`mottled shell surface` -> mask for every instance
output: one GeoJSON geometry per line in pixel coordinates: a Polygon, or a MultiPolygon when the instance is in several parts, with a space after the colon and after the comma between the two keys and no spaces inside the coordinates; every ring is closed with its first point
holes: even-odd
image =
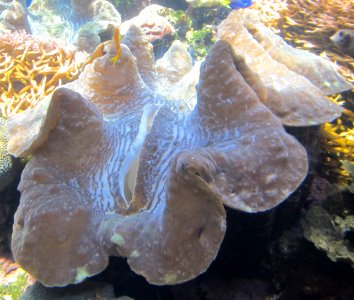
{"type": "Polygon", "coordinates": [[[217,255],[226,230],[226,218],[224,205],[246,212],[262,212],[275,207],[296,190],[308,173],[307,155],[303,146],[284,130],[281,120],[258,99],[267,91],[259,78],[240,56],[235,55],[228,42],[218,41],[201,65],[197,93],[197,103],[192,110],[179,110],[179,104],[166,100],[154,90],[149,69],[141,60],[151,55],[151,48],[142,46],[135,57],[127,46],[122,45],[122,56],[115,65],[109,60],[116,54],[109,42],[105,47],[105,54],[86,66],[78,80],[56,90],[52,97],[44,100],[43,104],[25,113],[33,116],[9,119],[10,138],[14,140],[12,152],[20,156],[33,155],[23,172],[20,186],[21,202],[15,217],[12,249],[15,259],[41,282],[48,286],[62,286],[83,281],[87,277],[101,272],[107,265],[109,256],[127,257],[130,268],[154,284],[175,284],[189,280],[204,272],[217,255]],[[32,120],[36,121],[37,126],[30,127],[32,120]]]}
{"type": "MultiPolygon", "coordinates": [[[[276,115],[281,118],[283,125],[294,126],[304,126],[317,125],[325,122],[329,122],[340,116],[342,111],[341,107],[332,102],[324,96],[326,92],[311,82],[311,79],[324,88],[329,84],[341,86],[339,82],[333,84],[334,78],[341,78],[333,68],[328,68],[326,73],[321,72],[322,68],[316,71],[317,63],[320,60],[315,56],[308,56],[304,59],[303,55],[298,54],[302,51],[288,50],[292,47],[285,47],[283,43],[280,48],[278,37],[270,32],[265,33],[261,26],[251,25],[252,20],[244,21],[240,13],[235,10],[219,25],[218,32],[219,39],[227,41],[231,44],[236,54],[242,57],[253,72],[260,78],[260,83],[265,86],[266,92],[258,95],[261,101],[276,115]],[[310,73],[315,72],[317,79],[310,73]],[[284,64],[284,62],[288,60],[291,62],[284,64]],[[305,63],[309,66],[304,67],[305,63]],[[268,43],[272,43],[271,47],[268,43]]],[[[342,84],[342,88],[334,90],[336,92],[348,89],[348,83],[344,83],[344,79],[341,79],[342,84]]]]}

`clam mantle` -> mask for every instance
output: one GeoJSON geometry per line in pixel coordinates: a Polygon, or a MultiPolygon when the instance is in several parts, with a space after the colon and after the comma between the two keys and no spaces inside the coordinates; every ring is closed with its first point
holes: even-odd
{"type": "Polygon", "coordinates": [[[201,66],[199,82],[197,86],[197,103],[193,110],[181,112],[172,101],[166,101],[146,85],[139,73],[139,55],[133,56],[128,47],[122,45],[122,57],[115,66],[109,61],[115,54],[115,49],[106,44],[106,54],[87,66],[77,81],[57,90],[32,110],[9,120],[9,150],[18,156],[33,155],[23,171],[20,184],[21,202],[15,216],[12,249],[16,261],[46,286],[62,286],[83,281],[87,277],[101,272],[107,265],[109,256],[125,256],[131,268],[152,283],[160,285],[184,282],[205,271],[216,256],[225,233],[226,225],[224,205],[246,212],[261,212],[275,207],[297,188],[306,176],[308,165],[306,151],[294,137],[286,133],[279,119],[259,100],[257,93],[262,93],[259,79],[233,51],[227,42],[218,40],[201,66]]]}

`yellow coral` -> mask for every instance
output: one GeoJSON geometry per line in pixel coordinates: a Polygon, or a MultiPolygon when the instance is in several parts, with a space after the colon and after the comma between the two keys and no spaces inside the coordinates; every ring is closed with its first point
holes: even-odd
{"type": "MultiPolygon", "coordinates": [[[[340,186],[349,187],[353,185],[354,175],[345,165],[354,165],[354,112],[345,108],[343,116],[334,122],[324,124],[321,128],[321,145],[325,155],[324,160],[325,171],[328,177],[337,182],[340,186]]],[[[346,102],[347,106],[351,106],[351,101],[349,97],[346,102]]],[[[354,96],[354,93],[350,94],[354,96]]]]}
{"type": "Polygon", "coordinates": [[[55,88],[65,82],[73,80],[78,74],[79,68],[75,60],[75,55],[74,51],[66,49],[54,41],[47,39],[42,39],[27,34],[23,31],[0,34],[0,107],[2,116],[6,118],[36,105],[43,98],[53,92],[55,88]]]}

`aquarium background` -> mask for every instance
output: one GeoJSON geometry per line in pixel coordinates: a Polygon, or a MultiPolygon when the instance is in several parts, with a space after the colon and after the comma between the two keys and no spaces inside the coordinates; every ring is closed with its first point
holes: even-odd
{"type": "MultiPolygon", "coordinates": [[[[80,284],[63,287],[46,288],[14,261],[11,251],[11,239],[15,213],[20,201],[20,194],[17,189],[23,169],[32,156],[17,158],[7,152],[8,139],[7,120],[37,106],[59,86],[77,80],[100,43],[114,41],[114,29],[118,26],[123,37],[132,23],[140,27],[152,45],[156,65],[156,72],[174,74],[180,79],[195,66],[195,74],[186,80],[191,83],[186,90],[176,89],[171,92],[177,81],[154,79],[146,85],[172,101],[184,97],[178,106],[182,112],[195,108],[195,86],[198,82],[199,67],[217,40],[218,25],[234,10],[220,1],[118,1],[74,1],[34,0],[30,1],[0,1],[0,107],[2,116],[0,126],[0,299],[64,299],[72,297],[79,299],[308,299],[354,299],[354,151],[354,88],[326,97],[331,101],[341,106],[343,111],[340,117],[320,125],[295,127],[285,126],[286,131],[295,137],[305,148],[308,154],[309,170],[305,180],[283,203],[265,212],[248,213],[225,207],[227,216],[227,231],[216,258],[205,272],[193,279],[177,285],[154,285],[132,271],[124,258],[110,256],[108,267],[100,274],[90,277],[80,284]],[[177,39],[181,42],[181,50],[176,52],[173,60],[163,61],[164,56],[177,39]],[[29,64],[24,60],[28,52],[29,64]]],[[[337,70],[353,88],[354,75],[354,9],[352,1],[326,0],[279,0],[275,1],[255,0],[248,8],[237,9],[242,15],[252,10],[259,14],[261,22],[292,47],[313,53],[335,64],[337,70]],[[344,46],[330,39],[340,30],[347,30],[349,39],[344,46]]]]}

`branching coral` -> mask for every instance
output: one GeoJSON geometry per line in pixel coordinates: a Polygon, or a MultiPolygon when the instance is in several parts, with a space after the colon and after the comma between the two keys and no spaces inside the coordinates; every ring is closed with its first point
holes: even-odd
{"type": "Polygon", "coordinates": [[[354,180],[353,165],[354,167],[354,89],[350,92],[344,93],[343,95],[331,96],[332,100],[339,102],[345,107],[344,112],[341,118],[331,123],[324,124],[321,128],[321,147],[323,154],[324,166],[321,170],[324,175],[332,182],[336,183],[343,188],[347,188],[353,192],[354,180]]]}
{"type": "Polygon", "coordinates": [[[0,106],[3,117],[7,118],[30,107],[34,106],[42,99],[53,92],[55,88],[63,83],[73,80],[78,74],[79,70],[78,65],[75,60],[75,52],[64,48],[54,41],[31,36],[22,31],[16,32],[8,32],[0,35],[0,51],[2,54],[0,58],[0,106]]]}
{"type": "Polygon", "coordinates": [[[250,7],[246,9],[249,10],[256,10],[260,12],[262,22],[270,27],[273,31],[278,32],[281,30],[278,26],[278,22],[281,22],[281,20],[284,16],[288,10],[288,5],[287,0],[276,0],[272,1],[262,0],[256,0],[258,1],[254,1],[253,5],[250,7]]]}
{"type": "Polygon", "coordinates": [[[351,190],[354,183],[354,175],[353,171],[354,161],[354,118],[352,117],[345,116],[332,123],[326,123],[321,127],[322,139],[322,146],[324,149],[324,162],[326,167],[324,171],[326,176],[344,188],[347,187],[351,190]]]}

